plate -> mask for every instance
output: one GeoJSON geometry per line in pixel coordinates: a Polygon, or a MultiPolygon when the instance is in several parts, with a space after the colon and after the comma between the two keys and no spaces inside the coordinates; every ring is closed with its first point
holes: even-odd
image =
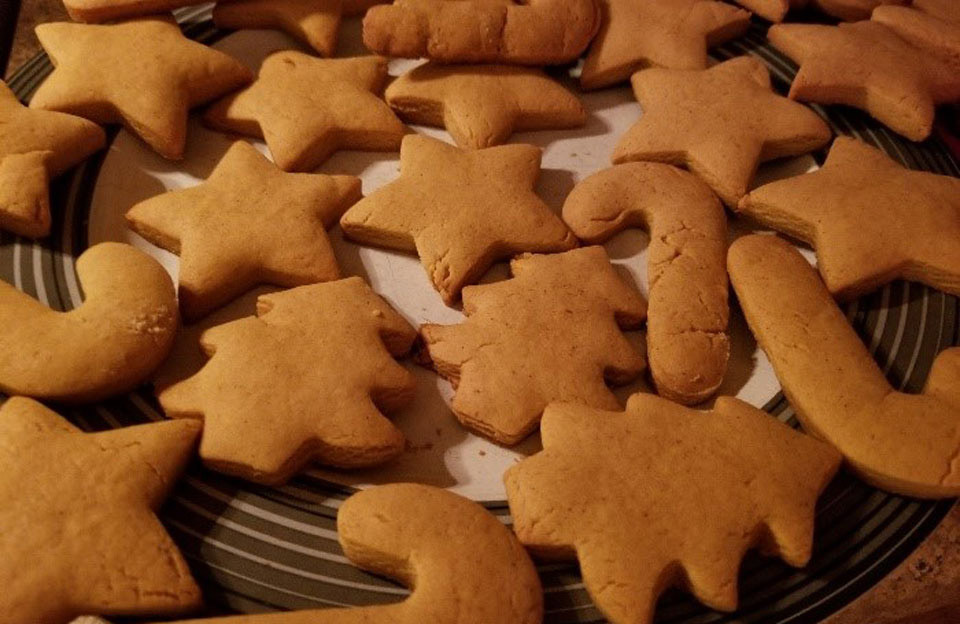
{"type": "MultiPolygon", "coordinates": [[[[411,441],[401,459],[385,468],[348,473],[311,469],[280,489],[255,486],[192,465],[160,515],[190,563],[212,613],[247,612],[380,603],[403,599],[405,588],[351,567],[337,545],[335,519],[338,506],[356,488],[390,481],[418,481],[445,487],[483,503],[505,523],[511,522],[500,478],[505,468],[540,448],[538,435],[509,450],[463,431],[447,406],[453,391],[432,372],[406,361],[418,382],[416,402],[393,418],[411,441]]],[[[802,571],[752,553],[744,560],[740,577],[740,609],[731,615],[711,611],[679,591],[668,591],[658,605],[657,622],[681,624],[818,622],[867,590],[905,559],[941,521],[954,502],[921,502],[876,491],[842,472],[824,493],[818,505],[813,559],[802,571]]],[[[53,235],[37,243],[0,232],[0,277],[55,309],[71,309],[82,300],[73,260],[88,246],[106,240],[126,241],[152,254],[176,278],[177,258],[151,245],[125,228],[122,216],[137,200],[203,181],[234,138],[206,130],[192,118],[186,157],[183,162],[166,162],[125,131],[111,131],[109,147],[52,184],[53,235]]],[[[910,392],[920,391],[936,353],[960,342],[957,299],[916,283],[896,282],[845,307],[848,317],[894,387],[910,392]]],[[[642,114],[627,87],[581,95],[590,113],[586,126],[570,131],[519,133],[510,140],[544,147],[543,172],[536,191],[557,211],[575,182],[609,165],[608,157],[618,137],[642,114]]],[[[459,310],[444,306],[414,256],[345,243],[337,228],[330,236],[344,275],[361,275],[416,326],[427,321],[453,324],[463,318],[459,310]]],[[[732,362],[721,392],[738,396],[793,426],[798,426],[768,363],[735,307],[731,318],[732,362]]],[[[935,139],[919,144],[907,142],[856,110],[814,107],[838,134],[850,134],[876,146],[911,168],[958,176],[960,170],[945,146],[935,139]]],[[[211,26],[208,7],[177,12],[186,35],[230,53],[256,70],[262,57],[275,49],[301,47],[282,34],[268,31],[221,32],[211,26]]],[[[584,589],[575,564],[539,565],[544,585],[547,623],[603,622],[584,589]]],[[[88,431],[123,426],[164,418],[148,386],[93,406],[59,410],[88,431]]],[[[202,328],[252,313],[257,290],[224,307],[198,326],[183,328],[163,376],[185,376],[203,364],[196,341],[202,328]]],[[[338,152],[319,171],[360,175],[366,195],[397,176],[398,154],[338,152]]],[[[764,26],[756,21],[746,36],[712,51],[714,61],[751,53],[769,66],[777,89],[784,93],[797,67],[766,43],[764,26]]],[[[637,229],[620,234],[605,245],[618,270],[646,293],[645,254],[648,238],[637,229]]],[[[25,101],[53,67],[43,54],[26,63],[8,83],[25,101]]],[[[824,152],[762,166],[757,183],[816,169],[824,152]]],[[[359,20],[345,21],[340,55],[361,54],[359,20]]],[[[507,269],[501,263],[484,276],[486,282],[505,278],[507,269]]],[[[393,60],[391,74],[403,73],[414,61],[393,60]]],[[[448,140],[445,131],[414,126],[415,131],[448,140]]],[[[642,382],[617,390],[620,397],[646,388],[642,382]]],[[[751,230],[732,219],[731,238],[751,230]]],[[[628,335],[642,348],[642,331],[628,335]]],[[[557,75],[576,91],[572,78],[557,75]]],[[[800,248],[812,263],[811,250],[800,248]]]]}

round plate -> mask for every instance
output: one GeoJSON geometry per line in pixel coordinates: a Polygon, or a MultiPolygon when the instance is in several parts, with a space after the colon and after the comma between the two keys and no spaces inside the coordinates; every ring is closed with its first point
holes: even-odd
{"type": "MultiPolygon", "coordinates": [[[[407,363],[418,379],[418,401],[394,417],[411,442],[400,460],[384,468],[348,474],[312,469],[281,488],[257,487],[192,465],[160,516],[184,553],[204,591],[210,612],[245,612],[378,603],[403,599],[405,588],[355,569],[343,556],[336,541],[336,510],[354,488],[381,482],[415,480],[449,488],[483,503],[506,523],[510,521],[500,477],[505,468],[540,447],[537,435],[511,450],[499,447],[462,430],[447,407],[451,387],[430,371],[407,363]]],[[[813,559],[799,571],[777,560],[748,555],[740,575],[740,609],[731,615],[711,611],[681,592],[669,591],[658,604],[658,623],[816,623],[874,585],[918,546],[948,512],[953,501],[921,502],[882,493],[841,472],[822,496],[818,508],[813,559]]],[[[191,122],[187,157],[181,162],[164,161],[124,130],[113,133],[110,148],[52,183],[53,235],[37,243],[0,232],[0,277],[55,309],[71,309],[82,300],[73,261],[88,246],[104,240],[123,240],[149,251],[176,277],[177,259],[126,230],[121,217],[134,202],[167,190],[197,184],[205,178],[232,140],[191,122]]],[[[846,307],[848,317],[896,389],[920,391],[936,353],[959,342],[956,299],[915,283],[896,282],[846,307]]],[[[511,140],[544,146],[543,173],[537,191],[557,211],[575,182],[607,165],[615,140],[642,114],[627,87],[581,95],[590,113],[586,127],[570,131],[521,133],[511,140]]],[[[344,274],[362,275],[415,325],[426,321],[455,324],[463,315],[442,305],[415,257],[346,243],[337,229],[330,234],[344,274]]],[[[730,370],[720,392],[737,395],[794,426],[798,426],[765,358],[735,308],[731,321],[733,349],[730,370]]],[[[879,147],[908,167],[958,176],[960,171],[947,150],[936,139],[920,144],[907,142],[856,110],[814,107],[838,134],[850,134],[879,147]]],[[[178,13],[187,35],[226,51],[255,68],[269,51],[298,46],[281,33],[250,30],[229,35],[214,29],[202,9],[178,13]]],[[[546,623],[604,621],[584,590],[576,565],[540,565],[546,595],[546,623]]],[[[86,407],[60,410],[74,422],[91,431],[163,418],[149,386],[131,394],[86,407]]],[[[202,328],[252,313],[257,290],[222,309],[197,326],[184,328],[163,376],[183,376],[203,365],[196,339],[202,328]]],[[[366,195],[396,176],[397,154],[338,152],[319,171],[360,175],[366,195]]],[[[712,52],[717,61],[750,52],[769,65],[777,90],[785,91],[797,68],[765,42],[765,28],[756,22],[747,35],[712,52]]],[[[647,236],[635,229],[617,236],[605,246],[622,273],[646,292],[645,259],[647,236]]],[[[26,63],[8,83],[25,102],[53,67],[43,54],[26,63]]],[[[823,153],[762,166],[757,183],[808,171],[822,161],[823,153]]],[[[340,55],[361,54],[358,19],[344,22],[340,55]]],[[[485,276],[484,282],[506,277],[502,264],[485,276]]],[[[391,61],[394,76],[412,65],[410,61],[391,61]]],[[[415,131],[450,140],[443,131],[417,127],[415,131]]],[[[617,391],[621,398],[644,387],[642,382],[617,391]]],[[[750,229],[734,220],[731,224],[733,238],[750,229]]],[[[630,336],[642,347],[642,333],[630,336]]]]}

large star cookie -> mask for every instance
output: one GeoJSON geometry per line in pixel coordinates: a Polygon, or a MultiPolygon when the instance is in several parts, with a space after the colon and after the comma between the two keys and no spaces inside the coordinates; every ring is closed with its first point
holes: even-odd
{"type": "Polygon", "coordinates": [[[212,18],[217,27],[230,29],[273,28],[282,30],[308,45],[322,56],[333,56],[336,50],[337,40],[343,7],[343,0],[221,0],[213,7],[212,18]]]}
{"type": "Polygon", "coordinates": [[[0,81],[0,185],[0,227],[21,236],[36,238],[49,235],[51,220],[48,181],[77,164],[105,145],[105,134],[101,128],[88,120],[60,113],[31,110],[23,106],[6,84],[0,81]]]}
{"type": "Polygon", "coordinates": [[[0,607],[5,622],[52,624],[69,621],[82,614],[105,613],[120,615],[176,614],[199,607],[200,592],[178,550],[154,514],[168,494],[191,455],[201,426],[192,422],[165,422],[85,434],[61,417],[33,400],[15,396],[0,406],[0,495],[5,502],[0,509],[0,607]]]}
{"type": "Polygon", "coordinates": [[[706,70],[684,70],[650,69],[636,73],[632,79],[634,92],[644,111],[642,118],[619,140],[612,157],[613,162],[656,161],[685,165],[708,184],[728,206],[733,207],[746,192],[761,161],[806,153],[825,145],[831,137],[830,129],[818,115],[805,106],[778,95],[772,90],[768,71],[761,61],[748,55],[732,59],[706,70]]]}
{"type": "Polygon", "coordinates": [[[386,89],[385,100],[405,121],[446,128],[460,147],[483,148],[504,143],[515,130],[529,130],[578,127],[585,123],[586,113],[578,98],[539,70],[502,65],[444,65],[429,63],[417,67],[399,77],[386,89]]]}
{"type": "Polygon", "coordinates": [[[252,76],[246,67],[228,55],[185,38],[172,18],[151,17],[110,25],[93,25],[66,23],[43,23],[36,28],[37,37],[56,67],[35,93],[30,107],[76,114],[102,124],[121,123],[167,159],[182,158],[186,139],[188,109],[212,100],[249,82],[252,76]]]}
{"type": "Polygon", "coordinates": [[[922,4],[910,7],[896,6],[880,6],[873,11],[871,19],[887,26],[902,38],[929,54],[933,55],[950,64],[960,73],[960,2],[953,3],[955,15],[945,12],[938,12],[939,6],[933,4],[932,13],[923,10],[922,4]]]}
{"type": "Polygon", "coordinates": [[[915,280],[953,294],[960,294],[960,178],[905,169],[875,148],[852,138],[837,137],[822,168],[817,171],[764,185],[743,198],[738,209],[740,213],[810,244],[816,249],[819,270],[829,290],[835,297],[848,300],[869,292],[894,279],[915,280]]]}
{"type": "Polygon", "coordinates": [[[629,78],[636,70],[650,66],[683,69],[704,69],[707,65],[707,48],[742,35],[749,26],[749,12],[715,0],[673,0],[666,2],[659,0],[600,0],[603,8],[603,22],[599,32],[592,44],[582,69],[580,80],[583,89],[593,89],[615,84],[629,78]]]}
{"type": "Polygon", "coordinates": [[[532,190],[540,171],[541,150],[531,145],[513,144],[473,151],[459,149],[437,140],[411,134],[404,139],[401,149],[401,176],[354,205],[341,219],[341,227],[348,238],[359,242],[417,252],[432,282],[447,303],[455,301],[464,286],[479,279],[496,260],[524,252],[550,252],[566,250],[576,246],[576,240],[564,224],[532,190]]]}
{"type": "Polygon", "coordinates": [[[387,77],[387,59],[372,56],[336,59],[320,59],[293,51],[280,51],[264,59],[257,79],[251,86],[214,104],[204,115],[204,122],[215,129],[264,138],[277,165],[287,171],[308,171],[316,168],[334,152],[340,149],[395,151],[407,130],[379,96],[387,77]]]}
{"type": "Polygon", "coordinates": [[[360,180],[354,176],[288,173],[278,169],[248,143],[235,142],[206,181],[195,187],[161,194],[141,202],[130,209],[126,216],[129,226],[150,241],[181,256],[179,279],[179,298],[184,317],[191,320],[199,318],[258,284],[267,283],[289,287],[338,279],[339,270],[325,230],[333,225],[346,209],[361,197],[360,180]]]}

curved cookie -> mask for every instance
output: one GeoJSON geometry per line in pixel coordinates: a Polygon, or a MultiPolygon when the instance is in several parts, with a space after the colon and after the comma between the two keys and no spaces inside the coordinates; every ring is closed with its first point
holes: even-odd
{"type": "Polygon", "coordinates": [[[577,237],[588,243],[600,243],[629,227],[640,227],[650,232],[648,268],[649,298],[647,345],[651,374],[659,395],[686,404],[699,403],[714,393],[723,380],[729,356],[729,339],[726,333],[729,315],[726,267],[727,223],[723,207],[708,187],[691,174],[667,165],[655,163],[628,163],[601,171],[580,182],[570,193],[563,207],[563,218],[577,237]]]}
{"type": "Polygon", "coordinates": [[[0,381],[2,392],[67,402],[90,402],[130,390],[145,380],[164,359],[171,348],[178,323],[177,306],[172,281],[161,265],[132,246],[113,242],[94,245],[77,259],[76,271],[86,297],[81,306],[66,312],[54,311],[8,284],[0,282],[0,381]]]}
{"type": "Polygon", "coordinates": [[[910,395],[893,390],[815,272],[792,246],[775,236],[753,235],[736,240],[728,252],[728,271],[749,326],[769,358],[789,400],[805,429],[835,446],[859,476],[872,485],[896,493],[923,498],[941,498],[960,495],[960,348],[950,348],[935,359],[922,394],[910,395]]]}
{"type": "Polygon", "coordinates": [[[827,445],[790,428],[756,408],[731,397],[718,397],[713,412],[694,411],[648,393],[631,395],[624,412],[605,412],[570,404],[554,403],[545,410],[541,428],[544,450],[509,468],[503,477],[518,539],[533,552],[549,559],[578,559],[586,588],[599,610],[614,624],[649,624],[658,598],[670,586],[684,587],[711,608],[732,612],[737,606],[737,577],[741,559],[754,546],[795,566],[804,566],[811,554],[815,502],[840,465],[840,456],[827,445]]]}
{"type": "Polygon", "coordinates": [[[528,65],[549,65],[566,63],[575,59],[584,51],[599,27],[600,17],[596,0],[532,0],[522,4],[507,0],[397,0],[391,5],[373,6],[363,19],[363,41],[371,51],[388,56],[415,58],[422,57],[447,62],[470,63],[502,63],[528,65]]]}

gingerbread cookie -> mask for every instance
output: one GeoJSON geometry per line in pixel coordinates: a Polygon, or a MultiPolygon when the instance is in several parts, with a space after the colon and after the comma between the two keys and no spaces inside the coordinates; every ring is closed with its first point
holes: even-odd
{"type": "Polygon", "coordinates": [[[871,19],[885,25],[911,44],[951,65],[960,73],[960,9],[956,9],[957,15],[953,21],[926,12],[916,7],[892,6],[879,6],[873,11],[871,19]]]}
{"type": "Polygon", "coordinates": [[[157,195],[134,206],[126,214],[128,226],[151,242],[181,256],[179,279],[179,301],[185,319],[197,319],[260,283],[289,287],[339,279],[339,270],[325,230],[335,224],[344,211],[361,197],[360,180],[354,176],[286,173],[278,169],[248,143],[235,142],[205,182],[195,187],[157,195]]]}
{"type": "Polygon", "coordinates": [[[960,178],[908,170],[875,148],[850,137],[837,137],[822,168],[814,172],[777,181],[758,188],[742,199],[738,211],[762,224],[809,243],[816,249],[819,269],[830,292],[839,299],[851,300],[895,279],[918,281],[960,296],[960,178]]]}
{"type": "Polygon", "coordinates": [[[212,17],[215,25],[220,28],[235,29],[280,29],[308,45],[322,56],[333,56],[336,50],[338,33],[341,19],[343,0],[219,0],[213,8],[212,17]]]}
{"type": "Polygon", "coordinates": [[[807,431],[837,447],[854,473],[873,486],[904,495],[923,498],[947,498],[960,493],[960,348],[947,349],[935,359],[922,394],[908,395],[893,389],[815,272],[797,250],[776,236],[751,235],[737,240],[728,253],[728,271],[748,324],[769,359],[796,414],[807,431]]]}
{"type": "Polygon", "coordinates": [[[199,452],[206,466],[264,484],[282,484],[312,461],[344,469],[382,464],[404,449],[404,435],[382,414],[405,406],[413,397],[416,383],[410,373],[392,359],[408,353],[417,332],[358,276],[338,281],[312,285],[258,297],[256,317],[249,317],[209,329],[201,337],[201,347],[211,359],[199,373],[172,386],[158,388],[158,399],[169,417],[204,419],[205,426],[199,452]]]}
{"type": "Polygon", "coordinates": [[[4,128],[0,136],[0,227],[21,236],[34,238],[48,236],[50,228],[50,209],[48,180],[76,165],[105,145],[105,134],[101,128],[88,120],[60,113],[31,110],[23,106],[4,82],[0,81],[0,127],[4,128]]]}
{"type": "Polygon", "coordinates": [[[410,135],[403,140],[400,156],[401,176],[357,203],[341,217],[341,227],[348,238],[358,242],[417,252],[433,284],[448,305],[457,299],[464,285],[477,281],[496,260],[524,252],[550,252],[567,250],[576,246],[576,240],[563,223],[532,190],[540,171],[541,150],[531,145],[517,144],[467,151],[424,136],[410,135]]]}
{"type": "Polygon", "coordinates": [[[252,76],[246,67],[228,55],[186,38],[171,18],[151,17],[110,25],[93,25],[65,23],[48,23],[37,26],[35,33],[56,67],[34,94],[30,104],[31,108],[59,111],[78,115],[102,124],[122,124],[166,159],[181,159],[185,146],[188,110],[212,100],[249,82],[252,76]]]}
{"type": "Polygon", "coordinates": [[[942,20],[950,22],[960,22],[960,5],[953,0],[912,0],[911,6],[927,14],[942,20]]]}
{"type": "Polygon", "coordinates": [[[162,362],[171,348],[178,323],[175,294],[170,278],[158,262],[129,245],[110,242],[89,247],[77,260],[76,271],[85,295],[84,303],[67,312],[55,311],[6,283],[0,282],[0,361],[0,390],[8,394],[18,394],[65,402],[90,402],[128,391],[143,382],[162,362]]]}
{"type": "Polygon", "coordinates": [[[687,404],[698,403],[712,395],[722,383],[731,347],[726,332],[729,315],[726,268],[727,224],[723,207],[708,187],[692,175],[668,165],[653,163],[629,163],[598,172],[578,184],[570,193],[563,207],[563,218],[577,237],[588,243],[601,243],[628,227],[641,227],[650,233],[648,256],[649,306],[647,324],[647,348],[651,374],[658,393],[672,400],[687,404]]]}
{"type": "Polygon", "coordinates": [[[649,624],[659,595],[670,586],[684,587],[711,608],[732,612],[737,606],[737,579],[741,558],[754,546],[795,566],[803,566],[811,555],[815,502],[840,465],[840,456],[829,446],[793,430],[763,412],[732,397],[719,397],[712,413],[695,411],[642,392],[629,398],[625,412],[607,412],[558,402],[547,407],[541,427],[544,450],[508,469],[504,476],[515,533],[528,549],[549,559],[578,559],[585,586],[597,607],[613,624],[649,624]]]}
{"type": "Polygon", "coordinates": [[[399,77],[386,89],[385,100],[405,121],[438,127],[445,127],[459,146],[478,149],[504,143],[515,130],[530,130],[579,127],[586,122],[586,113],[578,98],[539,70],[501,65],[444,65],[429,63],[419,66],[399,77]]]}
{"type": "Polygon", "coordinates": [[[426,323],[420,330],[433,367],[457,388],[451,407],[463,425],[501,444],[516,445],[536,428],[545,407],[553,401],[567,401],[599,408],[618,409],[620,404],[605,383],[624,384],[638,377],[645,367],[644,359],[620,332],[637,328],[645,316],[646,302],[636,290],[623,282],[613,269],[603,248],[596,246],[553,255],[524,255],[511,261],[512,279],[463,289],[464,324],[444,326],[426,323]]]}
{"type": "Polygon", "coordinates": [[[80,22],[102,22],[119,20],[142,16],[167,13],[175,9],[195,4],[195,0],[63,0],[67,12],[71,19],[80,22]]]}
{"type": "Polygon", "coordinates": [[[838,19],[850,22],[869,19],[874,8],[884,5],[906,5],[910,0],[809,0],[809,6],[838,19]]]}
{"type": "Polygon", "coordinates": [[[784,18],[789,10],[801,8],[807,5],[808,0],[735,0],[736,3],[748,9],[757,15],[772,22],[781,22],[784,18]]]}
{"type": "Polygon", "coordinates": [[[613,163],[633,161],[657,161],[686,166],[709,185],[728,206],[735,208],[739,199],[746,193],[760,162],[806,153],[826,145],[831,137],[831,130],[818,115],[805,106],[778,95],[772,89],[768,70],[761,61],[751,56],[740,56],[705,70],[648,69],[637,73],[632,77],[633,90],[644,111],[640,119],[619,141],[612,155],[613,163]]]}
{"type": "Polygon", "coordinates": [[[183,558],[155,515],[191,456],[201,426],[193,422],[163,422],[87,434],[42,405],[25,397],[10,397],[0,409],[0,494],[5,502],[0,509],[0,610],[6,623],[62,624],[81,614],[97,613],[120,615],[178,614],[200,606],[200,593],[183,558]]]}

